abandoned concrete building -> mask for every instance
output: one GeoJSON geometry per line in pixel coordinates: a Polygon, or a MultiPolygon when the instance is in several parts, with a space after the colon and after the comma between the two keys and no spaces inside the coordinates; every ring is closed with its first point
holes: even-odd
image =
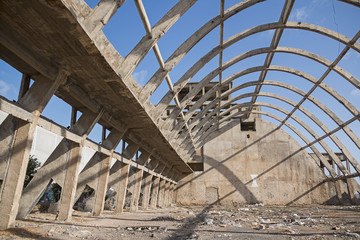
{"type": "Polygon", "coordinates": [[[15,221],[27,218],[52,183],[56,183],[62,188],[57,206],[57,221],[72,222],[74,206],[85,190],[92,189],[91,215],[98,216],[103,213],[106,196],[112,191],[112,211],[119,213],[173,206],[238,206],[245,204],[281,205],[322,204],[359,204],[360,148],[360,60],[360,2],[356,0],[331,1],[330,19],[311,22],[308,16],[315,1],[205,0],[154,1],[93,0],[0,0],[0,55],[2,60],[20,73],[17,99],[0,98],[1,121],[0,132],[0,229],[14,227],[15,221]],[[25,188],[24,183],[27,166],[33,149],[42,147],[46,153],[41,154],[41,166],[25,188]],[[55,97],[72,110],[62,112],[60,105],[51,106],[71,121],[63,124],[43,113],[55,97]],[[132,42],[126,51],[107,32],[108,27],[121,19],[121,14],[131,16],[116,25],[120,43],[132,42]],[[100,139],[96,140],[89,138],[96,126],[100,129],[100,139]],[[148,67],[143,78],[138,80],[145,61],[148,67]],[[50,134],[53,138],[41,138],[40,131],[50,134]],[[346,7],[347,14],[341,13],[337,6],[346,7]],[[137,40],[127,40],[136,31],[137,40]],[[253,16],[257,11],[269,17],[253,16]],[[210,13],[206,17],[200,16],[201,11],[210,13]],[[44,147],[53,140],[53,147],[44,147]],[[300,45],[291,45],[297,39],[300,45]]]}

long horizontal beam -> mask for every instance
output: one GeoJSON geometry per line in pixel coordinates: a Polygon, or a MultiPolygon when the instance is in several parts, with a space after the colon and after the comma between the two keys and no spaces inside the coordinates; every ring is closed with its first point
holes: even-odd
{"type": "MultiPolygon", "coordinates": [[[[55,134],[65,138],[71,141],[76,143],[80,143],[83,141],[83,137],[72,132],[66,128],[58,125],[50,120],[49,120],[41,116],[36,125],[55,134]]],[[[0,97],[0,110],[12,115],[13,116],[28,122],[34,122],[34,115],[31,113],[23,109],[15,103],[6,100],[0,97]]],[[[121,154],[114,152],[113,156],[117,161],[121,161],[134,167],[140,169],[153,175],[174,183],[176,182],[149,169],[144,166],[138,164],[130,159],[126,159],[121,154]]],[[[112,150],[104,147],[88,139],[84,140],[84,146],[103,154],[109,156],[112,154],[112,150]]]]}

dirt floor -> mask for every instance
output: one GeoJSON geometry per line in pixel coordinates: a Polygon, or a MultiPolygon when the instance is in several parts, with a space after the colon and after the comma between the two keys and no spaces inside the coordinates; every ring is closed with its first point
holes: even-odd
{"type": "Polygon", "coordinates": [[[320,239],[360,239],[360,206],[298,206],[294,207],[256,205],[245,205],[237,208],[229,209],[219,207],[210,209],[198,207],[175,207],[155,210],[139,211],[135,213],[126,212],[121,214],[115,214],[106,210],[101,217],[92,217],[90,213],[75,211],[72,223],[60,223],[55,221],[55,215],[46,213],[32,213],[25,221],[17,221],[15,227],[4,231],[0,231],[0,239],[135,239],[139,240],[148,239],[320,239]]]}

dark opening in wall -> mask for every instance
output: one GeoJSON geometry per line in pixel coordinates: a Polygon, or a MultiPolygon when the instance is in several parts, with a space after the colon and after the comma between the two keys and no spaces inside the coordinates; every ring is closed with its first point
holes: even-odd
{"type": "Polygon", "coordinates": [[[241,131],[256,131],[255,122],[255,121],[253,122],[241,122],[241,131]]]}

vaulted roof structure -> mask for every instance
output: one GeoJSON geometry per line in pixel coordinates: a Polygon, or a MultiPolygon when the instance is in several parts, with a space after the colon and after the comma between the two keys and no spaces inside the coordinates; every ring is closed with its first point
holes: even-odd
{"type": "MultiPolygon", "coordinates": [[[[0,53],[2,59],[24,74],[23,81],[30,78],[34,80],[33,91],[23,92],[17,105],[1,98],[1,109],[25,121],[35,121],[45,106],[37,97],[43,86],[49,86],[49,97],[54,94],[83,114],[96,115],[95,121],[112,132],[111,137],[126,141],[130,152],[141,151],[144,155],[144,167],[150,155],[173,172],[165,177],[175,180],[182,174],[192,173],[195,169],[192,164],[198,151],[235,119],[247,122],[252,114],[260,115],[291,134],[321,165],[327,169],[330,178],[343,178],[360,176],[360,158],[359,103],[349,94],[358,95],[360,90],[359,61],[354,61],[350,71],[343,59],[360,55],[360,33],[359,24],[360,2],[356,0],[334,1],[352,11],[347,18],[337,23],[335,7],[333,13],[335,30],[327,27],[329,19],[312,22],[303,17],[315,1],[310,1],[301,12],[293,6],[302,1],[289,0],[281,1],[247,0],[239,1],[224,0],[212,1],[191,0],[167,1],[165,7],[153,1],[148,2],[117,0],[86,1],[82,0],[40,1],[1,1],[0,30],[0,53]],[[324,41],[329,41],[332,54],[322,51],[312,51],[324,41]],[[343,35],[339,29],[353,25],[358,29],[350,35],[343,35]],[[338,174],[323,156],[324,152],[331,157],[339,169],[338,174]],[[305,41],[309,48],[304,49],[288,43],[305,41]],[[351,167],[346,167],[338,156],[340,151],[348,160],[351,167]],[[120,18],[122,27],[116,28],[120,18]],[[271,17],[262,19],[263,14],[271,17]],[[141,72],[146,75],[140,79],[141,72]]],[[[65,129],[51,124],[41,117],[38,124],[57,132],[62,136],[78,143],[82,142],[104,154],[113,156],[115,143],[111,141],[98,145],[83,139],[89,134],[76,128],[65,129]]],[[[125,151],[115,159],[123,157],[131,159],[133,155],[125,151]]],[[[111,170],[114,174],[120,167],[111,170]]],[[[156,164],[151,171],[157,171],[156,164]]]]}

